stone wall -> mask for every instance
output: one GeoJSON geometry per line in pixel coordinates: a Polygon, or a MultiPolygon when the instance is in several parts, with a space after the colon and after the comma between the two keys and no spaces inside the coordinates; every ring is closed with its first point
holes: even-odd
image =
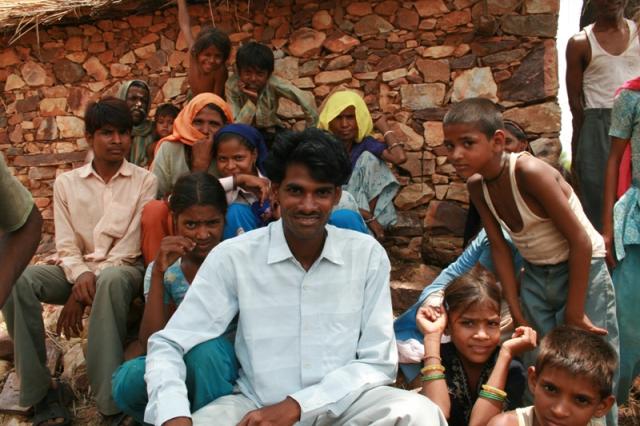
{"type": "MultiPolygon", "coordinates": [[[[394,122],[395,129],[405,135],[409,161],[396,170],[403,187],[395,201],[400,221],[385,242],[395,260],[445,265],[459,252],[468,198],[463,182],[446,160],[441,121],[448,104],[472,96],[487,96],[507,108],[505,115],[521,124],[534,140],[540,137],[557,138],[560,125],[559,108],[556,102],[557,76],[555,38],[559,0],[428,0],[409,2],[392,0],[365,2],[302,0],[253,1],[219,2],[212,11],[206,4],[191,5],[190,12],[195,25],[215,24],[229,33],[235,48],[251,38],[272,45],[277,59],[276,72],[314,95],[318,104],[339,85],[361,91],[375,118],[384,113],[394,122]]],[[[149,14],[75,25],[51,26],[29,34],[10,47],[0,43],[0,85],[3,89],[0,111],[0,147],[17,177],[30,189],[47,222],[45,230],[49,236],[53,233],[51,195],[54,177],[83,161],[87,147],[83,134],[82,113],[88,101],[106,93],[114,94],[123,79],[146,78],[152,87],[153,106],[169,100],[180,102],[186,89],[187,46],[179,31],[174,6],[149,14]]],[[[283,100],[279,111],[293,125],[302,119],[300,109],[283,100]]]]}

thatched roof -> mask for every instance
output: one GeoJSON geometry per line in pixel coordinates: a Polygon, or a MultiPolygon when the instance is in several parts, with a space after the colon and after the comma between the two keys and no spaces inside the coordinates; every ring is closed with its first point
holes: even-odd
{"type": "Polygon", "coordinates": [[[9,43],[12,43],[26,33],[41,26],[64,23],[68,23],[81,20],[90,20],[102,17],[135,13],[146,11],[173,2],[169,0],[0,0],[0,30],[10,35],[9,43]]]}

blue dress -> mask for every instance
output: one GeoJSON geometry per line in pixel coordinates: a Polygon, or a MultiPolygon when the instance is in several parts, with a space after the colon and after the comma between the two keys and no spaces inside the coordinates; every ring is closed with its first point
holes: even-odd
{"type": "Polygon", "coordinates": [[[637,325],[636,309],[640,304],[640,290],[638,286],[638,278],[640,271],[640,91],[624,90],[615,99],[612,114],[612,120],[609,135],[617,138],[631,140],[632,185],[615,204],[613,214],[614,245],[618,263],[612,274],[612,278],[616,294],[617,315],[620,334],[620,378],[617,397],[618,403],[624,403],[635,378],[640,372],[640,329],[637,325]]]}

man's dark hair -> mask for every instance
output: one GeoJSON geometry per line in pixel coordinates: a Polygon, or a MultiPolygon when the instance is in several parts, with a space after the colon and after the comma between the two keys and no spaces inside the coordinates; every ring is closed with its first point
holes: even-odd
{"type": "Polygon", "coordinates": [[[278,135],[264,164],[266,173],[270,180],[276,183],[280,183],[284,180],[288,166],[292,164],[301,164],[307,167],[313,179],[320,182],[328,182],[340,187],[347,182],[351,172],[350,162],[343,144],[336,139],[328,132],[314,128],[309,128],[301,132],[284,132],[278,135]]]}
{"type": "Polygon", "coordinates": [[[225,62],[229,57],[231,49],[231,43],[227,34],[220,30],[212,27],[208,27],[201,30],[195,40],[191,50],[191,55],[196,56],[209,47],[214,46],[219,50],[225,62]]]}
{"type": "Polygon", "coordinates": [[[236,66],[239,71],[243,69],[253,68],[258,70],[267,71],[270,75],[274,70],[274,56],[272,50],[266,45],[255,42],[249,42],[238,49],[236,56],[236,66]]]}
{"type": "Polygon", "coordinates": [[[131,132],[133,125],[130,110],[126,101],[113,97],[105,97],[96,102],[91,102],[86,108],[84,117],[86,133],[92,135],[98,130],[108,125],[112,126],[117,129],[120,133],[131,132]]]}
{"type": "Polygon", "coordinates": [[[155,118],[156,120],[160,117],[165,116],[169,116],[175,119],[179,113],[180,109],[174,105],[170,103],[166,103],[157,107],[155,114],[155,118]]]}
{"type": "Polygon", "coordinates": [[[488,138],[492,138],[497,130],[504,129],[504,125],[502,115],[498,106],[490,100],[485,98],[469,98],[453,105],[446,114],[443,120],[443,126],[458,124],[468,124],[474,126],[488,138]]]}

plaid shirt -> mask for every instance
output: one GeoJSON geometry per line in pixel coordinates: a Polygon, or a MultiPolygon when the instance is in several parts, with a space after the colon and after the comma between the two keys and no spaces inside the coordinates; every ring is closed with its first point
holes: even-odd
{"type": "Polygon", "coordinates": [[[284,97],[298,104],[304,112],[308,127],[314,127],[319,119],[314,98],[296,87],[288,81],[274,75],[270,76],[265,87],[260,93],[256,104],[240,91],[238,84],[238,76],[234,74],[228,78],[225,88],[225,96],[233,112],[235,122],[252,125],[260,130],[277,126],[283,127],[283,123],[277,115],[279,97],[284,97]]]}

